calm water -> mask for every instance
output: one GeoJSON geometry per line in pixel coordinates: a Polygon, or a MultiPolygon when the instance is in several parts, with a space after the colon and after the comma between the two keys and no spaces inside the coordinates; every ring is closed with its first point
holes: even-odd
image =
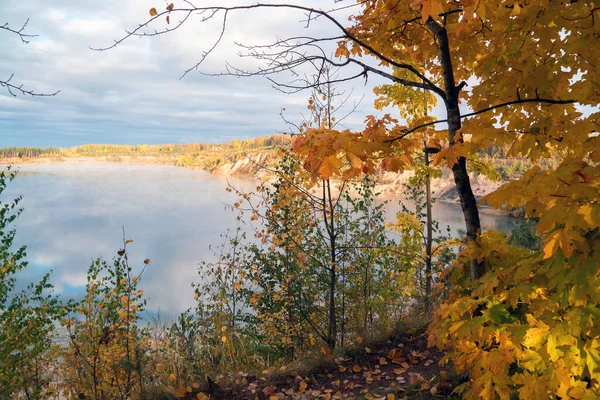
{"type": "MultiPolygon", "coordinates": [[[[29,266],[20,277],[23,281],[39,279],[46,271],[53,269],[52,280],[57,292],[69,297],[80,297],[86,282],[86,272],[91,260],[100,256],[110,261],[122,244],[122,229],[124,225],[127,238],[134,238],[134,243],[128,246],[131,264],[140,263],[146,258],[153,259],[142,278],[142,287],[149,298],[148,309],[154,311],[159,309],[166,314],[179,312],[193,305],[193,291],[189,283],[199,281],[197,265],[200,260],[213,257],[208,245],[221,243],[219,235],[235,227],[235,214],[223,206],[237,201],[235,194],[226,192],[227,179],[204,172],[176,167],[123,164],[104,164],[59,163],[20,166],[19,177],[10,184],[3,197],[4,202],[22,193],[25,211],[17,221],[17,245],[27,244],[29,266]]],[[[434,210],[435,219],[455,230],[464,226],[460,207],[454,204],[436,203],[434,210]]],[[[508,230],[514,222],[507,218],[483,215],[484,227],[508,230]]],[[[229,182],[236,187],[251,190],[256,187],[256,180],[228,178],[229,182]]]]}

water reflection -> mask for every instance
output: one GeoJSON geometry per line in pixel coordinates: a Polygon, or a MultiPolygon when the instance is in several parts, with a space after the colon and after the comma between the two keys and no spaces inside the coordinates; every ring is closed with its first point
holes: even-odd
{"type": "MultiPolygon", "coordinates": [[[[199,171],[167,166],[98,163],[94,164],[70,163],[52,164],[24,165],[20,167],[21,173],[4,194],[4,201],[21,194],[25,196],[22,205],[26,210],[18,220],[16,245],[27,244],[29,266],[20,276],[22,282],[37,280],[49,269],[53,270],[52,280],[57,292],[67,297],[81,297],[86,280],[86,272],[91,260],[99,256],[110,260],[122,244],[122,227],[125,226],[127,237],[136,240],[129,248],[130,260],[136,260],[140,266],[143,259],[151,257],[152,261],[146,271],[141,284],[149,298],[148,309],[155,311],[159,309],[167,313],[177,313],[193,305],[193,293],[190,283],[198,280],[197,265],[200,260],[212,256],[208,246],[220,243],[219,235],[235,225],[234,213],[224,208],[224,203],[234,203],[236,195],[226,192],[227,181],[223,178],[199,171]]],[[[459,206],[455,204],[437,203],[433,214],[444,225],[449,224],[454,231],[464,226],[459,206]]],[[[483,216],[483,226],[506,230],[513,221],[501,217],[483,216]]],[[[248,179],[228,178],[234,186],[248,190],[256,188],[256,182],[248,179]]],[[[391,206],[394,211],[399,206],[391,206]]]]}

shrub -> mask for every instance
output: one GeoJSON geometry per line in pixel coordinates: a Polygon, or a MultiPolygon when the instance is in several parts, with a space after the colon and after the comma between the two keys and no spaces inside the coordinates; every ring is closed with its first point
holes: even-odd
{"type": "MultiPolygon", "coordinates": [[[[12,225],[23,210],[19,207],[22,198],[18,197],[8,202],[0,201],[0,398],[5,399],[39,399],[51,397],[56,392],[51,384],[52,358],[50,352],[53,347],[54,323],[63,311],[61,305],[51,293],[52,286],[49,282],[49,274],[45,275],[40,282],[29,284],[24,290],[18,291],[16,287],[17,283],[16,274],[27,267],[25,246],[12,250],[16,232],[12,225]]],[[[17,174],[9,168],[0,173],[0,196],[4,191],[17,174]]]]}

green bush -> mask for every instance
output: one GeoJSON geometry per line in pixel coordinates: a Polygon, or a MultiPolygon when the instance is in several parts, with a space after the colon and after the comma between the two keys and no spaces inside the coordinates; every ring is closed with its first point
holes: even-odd
{"type": "Polygon", "coordinates": [[[0,399],[43,399],[51,397],[55,393],[51,383],[51,373],[53,362],[50,351],[53,347],[54,323],[62,313],[63,309],[57,300],[51,293],[52,286],[49,282],[49,273],[36,283],[31,283],[23,290],[19,291],[15,288],[17,283],[16,274],[27,267],[25,245],[13,251],[16,231],[13,225],[23,209],[19,207],[22,196],[5,203],[1,197],[7,185],[15,178],[16,174],[10,167],[0,173],[0,399]]]}

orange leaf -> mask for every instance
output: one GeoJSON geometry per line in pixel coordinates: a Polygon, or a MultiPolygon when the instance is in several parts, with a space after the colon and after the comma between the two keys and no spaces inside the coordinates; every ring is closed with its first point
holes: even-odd
{"type": "Polygon", "coordinates": [[[156,16],[158,14],[156,8],[155,9],[154,7],[150,9],[149,12],[152,17],[156,16]]]}
{"type": "Polygon", "coordinates": [[[180,385],[175,392],[175,395],[178,397],[185,397],[187,393],[187,388],[181,385],[180,385]]]}
{"type": "Polygon", "coordinates": [[[299,391],[301,392],[305,392],[307,388],[308,385],[307,384],[305,381],[301,381],[299,385],[299,391]]]}

